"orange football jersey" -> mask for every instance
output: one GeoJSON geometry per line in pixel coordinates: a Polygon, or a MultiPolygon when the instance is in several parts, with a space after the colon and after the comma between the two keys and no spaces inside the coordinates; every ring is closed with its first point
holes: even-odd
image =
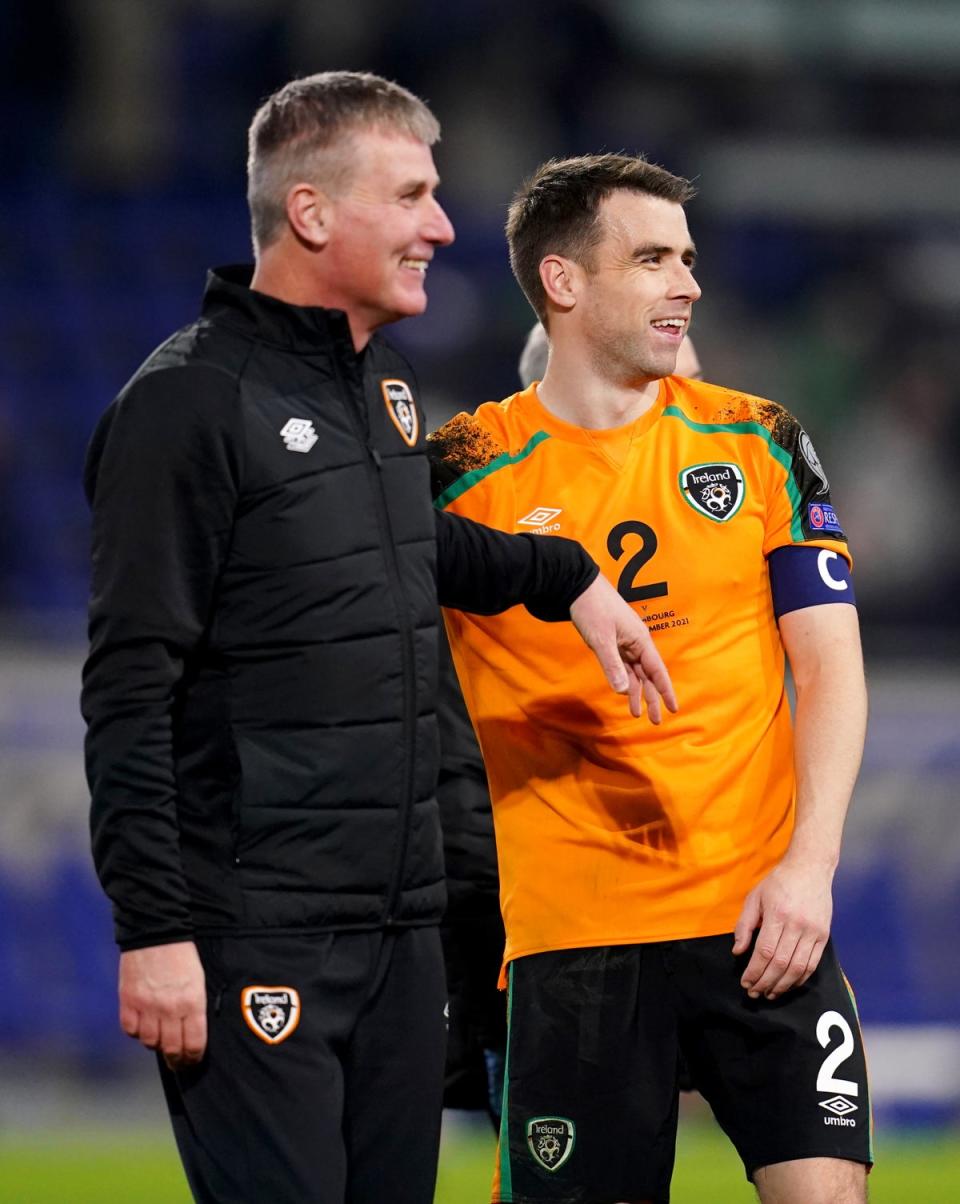
{"type": "Polygon", "coordinates": [[[431,437],[436,505],[509,532],[560,534],[578,539],[648,623],[673,679],[682,710],[658,727],[633,719],[570,624],[543,625],[521,607],[490,617],[448,611],[446,618],[455,661],[486,765],[493,802],[507,940],[505,961],[545,950],[695,937],[732,931],[747,892],[782,858],[793,827],[794,785],[792,730],[784,682],[784,655],[773,610],[766,557],[777,547],[807,543],[846,554],[846,542],[830,502],[824,471],[797,419],[774,403],[707,384],[672,376],[662,381],[657,403],[631,426],[591,432],[553,417],[539,402],[535,387],[454,418],[431,437]]]}

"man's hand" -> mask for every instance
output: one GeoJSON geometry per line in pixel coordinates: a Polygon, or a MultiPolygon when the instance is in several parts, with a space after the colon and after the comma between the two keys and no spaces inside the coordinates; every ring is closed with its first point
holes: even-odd
{"type": "Polygon", "coordinates": [[[185,941],[123,952],[120,957],[119,980],[119,1018],[122,1029],[148,1048],[160,1051],[171,1069],[199,1062],[205,1052],[207,1037],[205,980],[203,969],[194,942],[185,941]]]}
{"type": "Polygon", "coordinates": [[[832,913],[832,869],[792,863],[784,860],[748,894],[735,928],[733,954],[738,955],[748,950],[755,929],[759,929],[753,953],[740,980],[750,998],[776,999],[790,989],[805,983],[817,967],[830,932],[832,913]]]}
{"type": "Polygon", "coordinates": [[[601,573],[574,601],[570,610],[572,621],[586,644],[595,654],[611,687],[618,693],[629,695],[631,715],[640,717],[645,699],[650,720],[657,725],[662,720],[661,698],[670,711],[677,711],[678,705],[667,670],[643,621],[620,596],[601,573]]]}

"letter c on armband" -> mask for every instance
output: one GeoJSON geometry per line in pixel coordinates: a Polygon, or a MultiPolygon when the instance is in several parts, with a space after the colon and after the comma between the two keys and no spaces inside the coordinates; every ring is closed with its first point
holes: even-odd
{"type": "Polygon", "coordinates": [[[830,562],[838,559],[838,554],[830,549],[822,549],[819,553],[817,562],[820,575],[825,585],[832,590],[845,591],[849,588],[848,582],[833,577],[830,571],[830,562]]]}

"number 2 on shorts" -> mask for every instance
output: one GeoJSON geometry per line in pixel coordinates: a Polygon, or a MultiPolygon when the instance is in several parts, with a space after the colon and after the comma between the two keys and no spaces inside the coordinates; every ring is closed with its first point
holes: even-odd
{"type": "Polygon", "coordinates": [[[834,1073],[839,1066],[850,1057],[854,1050],[854,1038],[849,1024],[841,1014],[831,1010],[822,1014],[817,1023],[816,1034],[819,1044],[825,1049],[830,1042],[830,1034],[835,1029],[839,1029],[842,1035],[842,1040],[839,1046],[828,1054],[822,1062],[817,1079],[817,1092],[841,1093],[857,1096],[859,1091],[857,1082],[833,1077],[834,1073]]]}

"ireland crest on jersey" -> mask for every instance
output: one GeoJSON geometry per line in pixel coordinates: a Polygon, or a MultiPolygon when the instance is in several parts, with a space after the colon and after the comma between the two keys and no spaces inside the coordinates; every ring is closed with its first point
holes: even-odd
{"type": "Polygon", "coordinates": [[[575,1126],[573,1121],[562,1117],[537,1117],[528,1121],[526,1127],[527,1142],[531,1153],[540,1166],[551,1172],[558,1170],[569,1157],[573,1150],[575,1142],[575,1126]]]}
{"type": "Polygon", "coordinates": [[[695,510],[716,522],[726,522],[738,511],[743,501],[745,490],[742,470],[737,464],[726,462],[717,462],[688,466],[679,472],[679,485],[684,498],[695,510]]]}

